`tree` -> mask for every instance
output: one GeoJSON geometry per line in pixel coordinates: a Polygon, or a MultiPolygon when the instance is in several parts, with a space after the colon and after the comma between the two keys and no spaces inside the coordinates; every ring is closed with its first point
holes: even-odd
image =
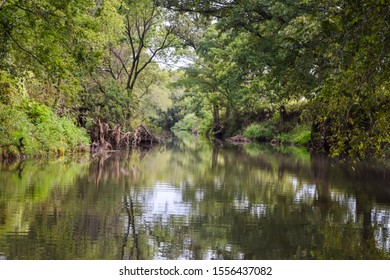
{"type": "Polygon", "coordinates": [[[126,90],[130,93],[133,91],[138,78],[142,72],[149,65],[160,55],[164,52],[174,47],[175,41],[173,33],[176,26],[172,25],[165,13],[157,6],[156,1],[145,0],[147,1],[125,1],[119,8],[119,14],[122,15],[124,22],[124,28],[123,32],[116,42],[111,42],[109,49],[110,56],[106,58],[104,67],[102,70],[106,72],[115,80],[121,80],[125,85],[126,90]]]}
{"type": "Polygon", "coordinates": [[[158,4],[166,8],[177,12],[184,13],[188,12],[191,13],[197,13],[204,14],[210,16],[216,17],[220,17],[224,14],[222,13],[227,10],[238,2],[241,2],[236,0],[232,1],[221,1],[187,0],[158,0],[158,4]]]}
{"type": "Polygon", "coordinates": [[[94,7],[94,1],[85,0],[81,1],[41,1],[21,1],[3,1],[0,10],[1,15],[0,20],[0,33],[2,45],[2,56],[8,60],[1,60],[5,64],[1,67],[13,67],[14,71],[23,62],[24,68],[22,69],[32,71],[37,74],[41,71],[47,72],[52,76],[60,75],[74,69],[74,64],[78,62],[85,63],[89,55],[93,54],[89,48],[87,40],[88,34],[92,29],[94,24],[92,10],[94,7]]]}
{"type": "Polygon", "coordinates": [[[174,35],[176,24],[172,19],[170,14],[161,8],[152,0],[142,1],[119,1],[109,5],[102,6],[101,13],[117,20],[116,25],[108,29],[113,35],[109,37],[105,43],[106,51],[103,61],[97,72],[89,77],[85,83],[86,91],[83,95],[83,103],[90,117],[96,120],[98,118],[112,127],[118,125],[123,128],[130,129],[134,125],[144,119],[141,103],[149,98],[152,93],[153,85],[159,83],[160,70],[158,62],[165,57],[172,54],[178,42],[174,35]]]}
{"type": "Polygon", "coordinates": [[[55,108],[63,115],[65,107],[69,108],[72,104],[77,104],[77,96],[82,89],[79,78],[81,73],[92,71],[99,59],[100,49],[95,47],[99,45],[91,43],[97,39],[97,19],[94,15],[95,2],[90,0],[76,1],[4,1],[0,10],[0,40],[1,56],[0,67],[14,76],[24,79],[29,96],[45,104],[55,108]]]}
{"type": "Polygon", "coordinates": [[[322,20],[322,32],[324,40],[322,47],[324,51],[322,58],[328,60],[322,70],[325,74],[325,79],[318,89],[315,101],[315,112],[318,117],[315,122],[315,143],[328,152],[335,156],[348,156],[362,158],[369,156],[382,157],[384,147],[390,143],[390,132],[389,127],[385,122],[389,115],[390,93],[388,78],[389,74],[389,16],[390,8],[382,1],[361,1],[353,4],[341,1],[333,1],[329,3],[323,3],[324,11],[318,14],[318,18],[322,20]]]}
{"type": "Polygon", "coordinates": [[[389,73],[389,6],[379,0],[351,2],[338,0],[330,1],[298,1],[280,0],[274,1],[248,0],[244,1],[195,1],[161,1],[165,5],[173,10],[198,13],[214,16],[216,30],[213,38],[207,38],[207,33],[200,42],[204,50],[197,50],[200,57],[198,69],[213,69],[205,76],[217,78],[213,82],[213,88],[222,89],[227,100],[234,100],[244,108],[251,108],[250,104],[260,104],[265,101],[277,106],[293,100],[307,99],[314,123],[312,133],[314,150],[324,150],[334,156],[348,155],[353,157],[380,156],[382,149],[390,142],[389,131],[384,122],[389,115],[389,84],[387,80],[389,73]],[[223,44],[213,44],[216,38],[223,38],[223,44]],[[225,94],[232,89],[232,94],[225,94]]]}
{"type": "Polygon", "coordinates": [[[98,52],[90,47],[90,43],[95,34],[94,24],[96,23],[93,13],[95,2],[90,0],[76,1],[44,1],[11,0],[0,2],[0,96],[6,95],[4,104],[0,104],[2,108],[3,116],[0,121],[0,125],[7,132],[0,143],[1,148],[6,158],[10,155],[17,158],[21,154],[57,153],[62,154],[66,151],[78,149],[82,145],[88,145],[89,141],[84,132],[75,127],[72,116],[73,107],[78,101],[78,95],[82,89],[80,85],[80,73],[90,71],[98,58],[98,52]]]}

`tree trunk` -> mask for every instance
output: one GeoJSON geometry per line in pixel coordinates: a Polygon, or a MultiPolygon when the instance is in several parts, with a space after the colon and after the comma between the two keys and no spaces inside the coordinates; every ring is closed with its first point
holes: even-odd
{"type": "Polygon", "coordinates": [[[213,126],[216,127],[219,125],[219,106],[216,104],[214,104],[213,107],[213,126]]]}

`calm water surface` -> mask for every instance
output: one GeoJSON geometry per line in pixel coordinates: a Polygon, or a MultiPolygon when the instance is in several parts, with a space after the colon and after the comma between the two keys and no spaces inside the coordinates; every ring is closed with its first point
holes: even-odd
{"type": "Polygon", "coordinates": [[[190,136],[147,151],[114,152],[105,157],[82,157],[57,159],[53,161],[31,161],[0,167],[0,259],[251,259],[388,259],[390,255],[390,170],[362,165],[353,166],[333,164],[324,158],[314,158],[300,149],[290,148],[277,151],[266,145],[251,144],[237,147],[226,144],[215,145],[200,138],[190,136]]]}

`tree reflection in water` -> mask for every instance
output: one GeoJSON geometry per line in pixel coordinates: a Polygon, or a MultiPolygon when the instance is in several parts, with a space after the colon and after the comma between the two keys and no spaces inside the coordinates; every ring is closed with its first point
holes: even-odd
{"type": "Polygon", "coordinates": [[[0,180],[3,186],[0,190],[0,256],[9,259],[388,259],[390,252],[389,232],[390,202],[389,169],[364,165],[337,164],[323,157],[312,156],[296,148],[275,150],[267,145],[248,145],[235,147],[225,143],[213,144],[198,137],[188,136],[148,151],[139,150],[118,152],[87,160],[75,159],[41,163],[37,162],[25,162],[22,169],[18,165],[1,167],[0,180]]]}

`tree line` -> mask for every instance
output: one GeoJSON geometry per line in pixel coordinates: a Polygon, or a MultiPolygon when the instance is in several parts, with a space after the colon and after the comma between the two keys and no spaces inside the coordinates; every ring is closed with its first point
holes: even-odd
{"type": "Polygon", "coordinates": [[[390,128],[388,121],[390,115],[389,78],[389,26],[390,8],[385,0],[323,0],[317,1],[267,0],[222,0],[214,1],[192,0],[107,0],[57,1],[1,0],[0,5],[0,149],[3,158],[40,153],[63,153],[79,149],[87,149],[92,143],[95,148],[119,148],[141,143],[143,139],[154,142],[153,134],[158,131],[174,129],[189,130],[223,138],[242,134],[248,138],[285,143],[298,143],[334,156],[383,158],[389,150],[390,128]]]}
{"type": "Polygon", "coordinates": [[[370,157],[382,158],[388,152],[390,136],[389,116],[389,26],[390,8],[386,1],[350,1],[332,0],[316,1],[306,0],[300,1],[278,0],[270,1],[260,0],[230,1],[181,1],[167,0],[161,2],[170,9],[187,13],[197,13],[212,19],[195,46],[198,58],[195,64],[187,70],[182,83],[196,93],[195,99],[203,105],[207,104],[208,110],[200,113],[196,108],[191,111],[204,119],[209,119],[208,130],[217,135],[231,136],[238,132],[255,139],[302,143],[309,146],[312,150],[329,154],[335,157],[365,158],[370,157]]]}

